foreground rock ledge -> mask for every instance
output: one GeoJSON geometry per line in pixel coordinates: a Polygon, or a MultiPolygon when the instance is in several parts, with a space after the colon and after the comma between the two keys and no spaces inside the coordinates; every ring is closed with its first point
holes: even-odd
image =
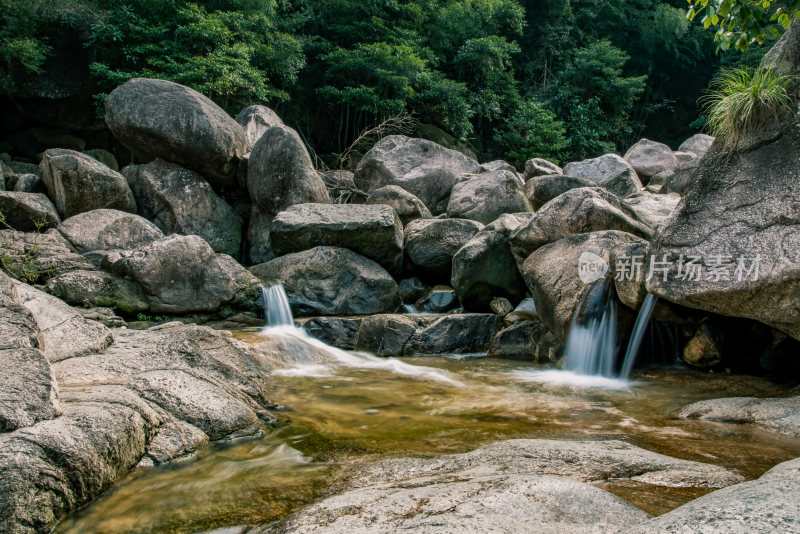
{"type": "Polygon", "coordinates": [[[404,458],[387,460],[355,470],[343,483],[347,490],[304,509],[262,532],[353,533],[406,531],[410,530],[431,533],[472,532],[602,533],[622,531],[650,520],[648,514],[617,497],[586,483],[618,479],[629,479],[657,485],[715,487],[742,481],[739,475],[720,467],[675,459],[617,441],[510,440],[486,446],[466,454],[428,458],[404,458]]]}

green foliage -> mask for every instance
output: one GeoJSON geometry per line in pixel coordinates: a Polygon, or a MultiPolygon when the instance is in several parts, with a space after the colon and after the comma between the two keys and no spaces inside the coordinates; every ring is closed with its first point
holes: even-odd
{"type": "Polygon", "coordinates": [[[780,28],[787,29],[793,19],[800,18],[800,0],[688,0],[690,5],[687,15],[688,20],[695,20],[698,15],[702,15],[701,22],[705,29],[715,28],[714,38],[720,50],[726,50],[733,46],[736,50],[745,51],[753,44],[763,44],[766,38],[779,38],[780,28]]]}
{"type": "Polygon", "coordinates": [[[635,102],[645,89],[646,76],[625,76],[622,69],[629,56],[606,40],[595,42],[577,51],[574,57],[559,74],[553,85],[550,102],[559,117],[564,119],[570,143],[570,155],[577,160],[614,147],[615,141],[632,132],[631,115],[635,102]]]}
{"type": "Polygon", "coordinates": [[[104,16],[92,25],[87,43],[95,52],[96,60],[91,67],[91,72],[98,80],[100,88],[107,91],[133,77],[149,77],[162,78],[193,87],[233,113],[250,104],[289,100],[287,89],[296,79],[304,64],[301,43],[295,37],[276,30],[273,20],[275,6],[270,2],[210,2],[208,10],[203,6],[178,0],[160,3],[155,7],[150,0],[134,0],[128,4],[102,0],[102,4],[108,4],[104,16]],[[220,10],[231,6],[247,8],[242,11],[220,10]]]}
{"type": "Polygon", "coordinates": [[[522,103],[512,114],[505,125],[497,131],[494,137],[495,142],[502,147],[506,147],[505,157],[519,169],[523,169],[526,161],[537,157],[560,163],[564,157],[564,150],[568,144],[565,136],[566,132],[561,121],[556,120],[555,115],[536,100],[530,100],[522,103]]]}
{"type": "Polygon", "coordinates": [[[782,111],[791,109],[791,99],[787,91],[788,86],[792,83],[793,77],[779,74],[774,68],[759,68],[752,72],[746,69],[740,68],[725,71],[712,82],[707,93],[702,99],[707,108],[707,128],[711,134],[722,140],[732,149],[736,146],[741,136],[754,133],[763,128],[767,121],[777,118],[782,111]]]}

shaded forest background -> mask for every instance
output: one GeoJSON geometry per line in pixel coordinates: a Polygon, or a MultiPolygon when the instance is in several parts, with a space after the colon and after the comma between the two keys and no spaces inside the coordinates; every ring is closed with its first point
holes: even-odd
{"type": "Polygon", "coordinates": [[[248,104],[270,105],[322,157],[343,152],[363,130],[390,117],[411,115],[428,138],[450,134],[485,160],[503,158],[519,165],[530,157],[544,157],[559,162],[581,159],[612,151],[622,151],[644,136],[674,145],[702,128],[704,119],[696,101],[721,66],[735,63],[756,64],[772,42],[746,52],[717,53],[712,33],[686,21],[686,0],[213,0],[190,2],[183,0],[0,0],[0,100],[20,111],[0,119],[0,128],[8,134],[28,118],[81,131],[101,128],[102,100],[107,92],[134,76],[157,77],[188,85],[209,96],[234,116],[248,104]]]}

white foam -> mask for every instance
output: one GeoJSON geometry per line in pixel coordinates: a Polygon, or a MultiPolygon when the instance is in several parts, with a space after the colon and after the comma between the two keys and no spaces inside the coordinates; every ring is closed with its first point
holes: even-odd
{"type": "Polygon", "coordinates": [[[611,378],[595,375],[586,375],[577,373],[572,371],[552,370],[516,370],[509,373],[514,379],[525,382],[534,382],[557,387],[569,387],[575,389],[594,389],[629,390],[634,383],[628,380],[611,378]]]}
{"type": "Polygon", "coordinates": [[[320,373],[325,364],[359,368],[382,370],[419,379],[439,382],[458,387],[463,387],[462,383],[454,379],[446,372],[431,367],[412,365],[394,358],[384,358],[361,352],[348,352],[328,345],[310,336],[302,329],[287,325],[271,327],[265,327],[260,334],[268,336],[288,336],[293,337],[324,352],[331,357],[331,361],[311,364],[307,362],[301,365],[291,365],[286,369],[277,372],[288,374],[290,369],[295,370],[293,376],[325,376],[323,375],[303,375],[302,372],[320,373]]]}

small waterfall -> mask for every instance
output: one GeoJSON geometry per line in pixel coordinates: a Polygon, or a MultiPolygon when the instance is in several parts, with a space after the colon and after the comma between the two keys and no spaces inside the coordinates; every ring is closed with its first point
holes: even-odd
{"type": "Polygon", "coordinates": [[[259,304],[263,307],[267,325],[269,327],[286,325],[290,326],[294,325],[293,317],[286,293],[281,283],[279,283],[266,287],[262,287],[262,295],[259,300],[259,304]]]}
{"type": "Polygon", "coordinates": [[[627,378],[632,370],[637,355],[654,307],[657,301],[657,296],[648,293],[641,307],[634,326],[623,362],[620,372],[620,378],[627,378]]]}
{"type": "Polygon", "coordinates": [[[568,335],[565,349],[566,357],[565,369],[580,375],[592,375],[610,378],[617,377],[615,372],[617,349],[616,331],[617,327],[616,307],[613,297],[613,285],[607,280],[599,280],[591,285],[584,294],[575,312],[568,335]]]}

